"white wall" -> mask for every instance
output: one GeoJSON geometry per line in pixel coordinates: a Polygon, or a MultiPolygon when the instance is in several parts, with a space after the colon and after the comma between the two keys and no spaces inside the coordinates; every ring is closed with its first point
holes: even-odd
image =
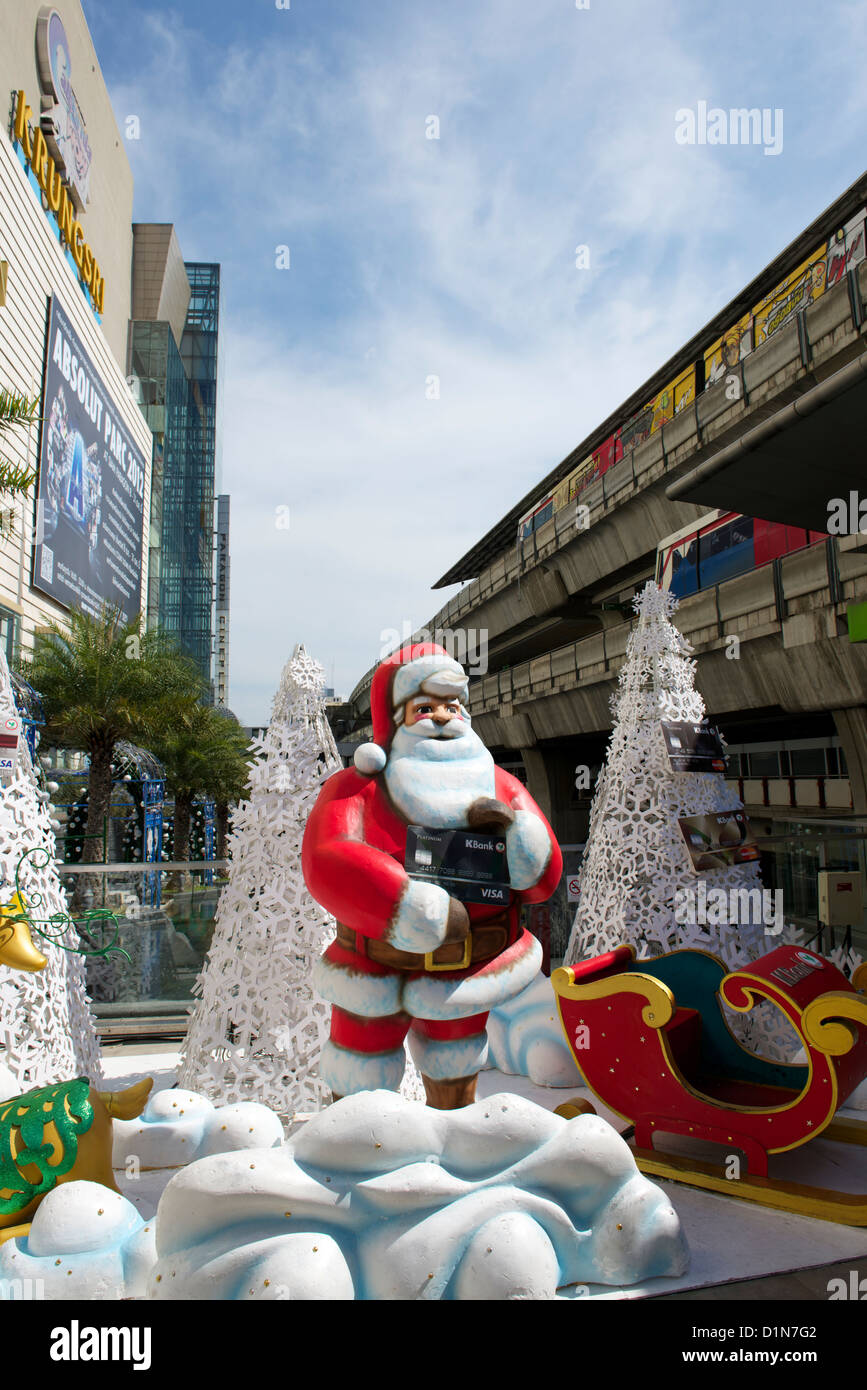
{"type": "MultiPolygon", "coordinates": [[[[92,152],[89,201],[80,219],[85,241],[92,247],[105,279],[104,332],[119,362],[125,367],[131,286],[133,180],[124,137],[118,127],[81,5],[79,0],[52,0],[65,26],[70,51],[71,81],[85,122],[92,152]]],[[[41,90],[39,85],[35,38],[37,17],[43,6],[42,0],[0,0],[0,92],[3,104],[3,126],[8,140],[7,101],[11,92],[23,89],[34,114],[39,112],[41,90]]]]}

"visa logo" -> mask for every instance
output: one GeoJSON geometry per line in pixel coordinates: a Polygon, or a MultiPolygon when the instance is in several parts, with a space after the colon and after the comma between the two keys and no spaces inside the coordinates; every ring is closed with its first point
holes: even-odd
{"type": "Polygon", "coordinates": [[[500,902],[502,895],[501,890],[494,888],[482,888],[482,894],[483,898],[492,898],[500,902]]]}

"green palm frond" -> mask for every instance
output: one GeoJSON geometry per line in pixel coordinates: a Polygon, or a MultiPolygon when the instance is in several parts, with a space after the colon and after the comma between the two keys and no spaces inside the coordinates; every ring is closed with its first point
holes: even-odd
{"type": "Polygon", "coordinates": [[[166,768],[167,787],[171,793],[192,796],[203,794],[213,796],[217,802],[232,802],[241,798],[246,790],[249,769],[246,739],[240,728],[210,707],[196,706],[185,721],[176,721],[158,736],[154,745],[154,751],[166,768]]]}
{"type": "Polygon", "coordinates": [[[28,397],[26,393],[12,389],[0,387],[0,434],[18,425],[31,425],[40,418],[37,414],[41,396],[28,397]]]}
{"type": "Polygon", "coordinates": [[[112,746],[121,738],[151,747],[158,731],[168,723],[185,721],[202,696],[202,684],[194,665],[159,632],[140,633],[140,618],[125,620],[119,610],[106,606],[97,617],[72,610],[66,628],[55,624],[39,635],[37,647],[22,673],[42,693],[47,720],[46,735],[60,744],[92,750],[96,746],[112,746]]]}
{"type": "MultiPolygon", "coordinates": [[[[23,392],[7,388],[0,388],[0,438],[17,426],[29,427],[41,418],[38,413],[41,397],[29,397],[23,392]]],[[[0,453],[0,492],[21,495],[26,493],[36,480],[36,470],[23,468],[0,453]]],[[[11,527],[0,527],[0,529],[11,531],[11,527]]]]}
{"type": "Polygon", "coordinates": [[[7,460],[0,458],[0,491],[16,494],[25,493],[32,485],[36,478],[36,470],[29,468],[23,468],[7,460]]]}

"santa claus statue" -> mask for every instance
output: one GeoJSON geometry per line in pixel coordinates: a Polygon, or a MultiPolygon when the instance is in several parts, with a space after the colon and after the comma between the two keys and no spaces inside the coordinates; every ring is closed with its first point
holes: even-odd
{"type": "Polygon", "coordinates": [[[519,994],[539,972],[540,944],[519,922],[520,905],[549,899],[562,873],[562,856],[549,825],[523,784],[498,767],[470,724],[465,670],[440,646],[426,642],[399,650],[379,665],[371,685],[373,741],[356,749],[353,768],[338,772],[325,783],[308,821],[301,854],[308,891],[338,920],[337,937],[316,965],[315,986],[332,1005],[331,1035],[320,1059],[320,1073],[337,1098],[368,1089],[399,1089],[405,1066],[404,1042],[409,1031],[411,1055],[421,1072],[429,1106],[449,1110],[473,1103],[477,1074],[486,1062],[488,1011],[519,994]],[[509,885],[499,888],[500,903],[464,901],[439,883],[409,875],[405,866],[409,826],[435,831],[493,831],[497,850],[505,849],[509,885]]]}

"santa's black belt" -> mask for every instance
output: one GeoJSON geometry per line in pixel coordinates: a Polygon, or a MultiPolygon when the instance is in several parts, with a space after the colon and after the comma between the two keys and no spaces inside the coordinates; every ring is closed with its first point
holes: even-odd
{"type": "Polygon", "coordinates": [[[396,969],[414,971],[460,970],[474,963],[494,958],[509,946],[514,938],[508,915],[504,914],[474,925],[464,940],[446,943],[428,954],[403,951],[382,940],[369,938],[341,924],[337,925],[337,941],[342,947],[356,952],[375,962],[396,969]]]}

